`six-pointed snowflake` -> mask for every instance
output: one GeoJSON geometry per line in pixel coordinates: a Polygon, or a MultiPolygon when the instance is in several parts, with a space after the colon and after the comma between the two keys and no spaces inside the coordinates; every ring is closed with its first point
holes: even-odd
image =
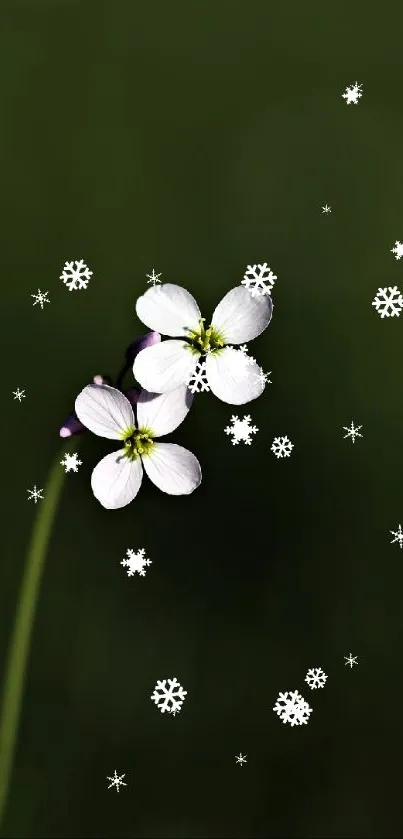
{"type": "Polygon", "coordinates": [[[353,443],[355,442],[355,438],[358,437],[362,438],[364,436],[358,432],[362,429],[362,424],[355,428],[353,421],[352,421],[350,427],[343,427],[343,431],[344,430],[348,431],[346,435],[344,435],[343,439],[349,437],[351,438],[353,443]]]}
{"type": "Polygon", "coordinates": [[[148,279],[147,284],[151,284],[154,286],[161,283],[160,279],[158,278],[162,275],[161,273],[157,274],[155,272],[153,267],[151,275],[150,273],[146,275],[148,279]]]}
{"type": "Polygon", "coordinates": [[[403,297],[398,288],[396,286],[390,287],[378,288],[378,292],[373,301],[372,304],[381,318],[388,317],[399,317],[403,306],[403,297]]]}
{"type": "Polygon", "coordinates": [[[205,361],[197,363],[195,368],[188,380],[187,385],[189,389],[193,394],[202,392],[206,392],[211,391],[207,380],[206,371],[206,365],[205,361]]]}
{"type": "Polygon", "coordinates": [[[250,415],[245,415],[241,421],[238,416],[233,415],[231,418],[232,425],[227,426],[224,430],[227,435],[233,435],[232,444],[235,445],[242,441],[246,445],[250,445],[252,441],[251,435],[256,433],[259,429],[255,426],[251,426],[251,419],[250,415]]]}
{"type": "Polygon", "coordinates": [[[179,683],[175,677],[171,679],[158,680],[151,698],[158,707],[162,714],[166,711],[172,713],[176,710],[180,710],[187,693],[179,683]],[[167,688],[167,681],[169,686],[167,688]]]}
{"type": "Polygon", "coordinates": [[[277,458],[289,457],[294,446],[287,436],[283,436],[281,437],[276,437],[273,442],[271,446],[271,450],[277,458]]]}
{"type": "Polygon", "coordinates": [[[14,399],[17,399],[20,403],[24,397],[25,399],[25,390],[20,390],[20,388],[17,388],[17,390],[13,392],[14,399]]]}
{"type": "Polygon", "coordinates": [[[122,779],[124,778],[126,773],[124,773],[120,776],[118,776],[116,770],[115,770],[113,776],[107,776],[107,779],[111,781],[111,785],[108,785],[108,789],[112,787],[115,787],[118,793],[121,785],[127,785],[122,779]]]}
{"type": "Polygon", "coordinates": [[[320,667],[316,668],[310,668],[306,674],[305,681],[311,689],[323,688],[325,684],[328,677],[320,667]]]}
{"type": "Polygon", "coordinates": [[[391,251],[395,256],[396,260],[398,260],[403,257],[403,245],[400,241],[396,241],[394,246],[391,250],[391,251]]]}
{"type": "Polygon", "coordinates": [[[82,259],[80,260],[75,260],[68,262],[66,261],[60,278],[69,290],[77,290],[86,289],[93,272],[89,270],[89,269],[82,259]]]}
{"type": "Polygon", "coordinates": [[[130,577],[137,573],[141,576],[144,577],[146,573],[146,567],[152,564],[151,560],[145,557],[145,549],[139,549],[137,552],[131,549],[127,549],[126,554],[127,558],[123,559],[120,564],[124,567],[128,567],[127,574],[130,577]]]}
{"type": "Polygon", "coordinates": [[[38,288],[38,290],[37,294],[31,294],[31,297],[35,299],[34,300],[33,306],[39,304],[42,310],[44,307],[44,303],[50,303],[50,300],[48,298],[49,291],[43,292],[38,288]]]}
{"type": "Polygon", "coordinates": [[[259,373],[254,376],[259,380],[262,385],[265,385],[269,383],[272,383],[268,376],[272,375],[270,370],[269,373],[265,373],[261,367],[259,369],[259,373]]]}
{"type": "Polygon", "coordinates": [[[254,297],[270,294],[272,288],[277,277],[270,269],[266,263],[262,264],[248,265],[245,273],[244,278],[241,282],[250,292],[253,298],[254,297]]]}
{"type": "Polygon", "coordinates": [[[78,459],[77,453],[71,454],[65,453],[64,457],[62,461],[60,461],[60,465],[65,466],[65,472],[67,473],[71,471],[76,472],[78,471],[78,466],[82,465],[82,461],[78,459]]]}
{"type": "Polygon", "coordinates": [[[237,756],[235,756],[236,762],[238,764],[242,766],[243,764],[247,762],[247,755],[242,755],[242,753],[241,753],[237,756]]]}
{"type": "Polygon", "coordinates": [[[35,484],[32,490],[27,490],[28,494],[28,500],[33,500],[35,504],[39,501],[37,500],[43,500],[43,488],[39,490],[37,488],[35,484]]]}
{"type": "Polygon", "coordinates": [[[403,533],[400,523],[398,526],[398,531],[393,531],[391,530],[390,532],[395,538],[391,540],[391,544],[398,542],[399,545],[402,550],[403,546],[403,533]]]}
{"type": "Polygon", "coordinates": [[[355,84],[351,86],[346,87],[345,92],[341,95],[346,101],[347,104],[358,104],[358,100],[362,97],[362,84],[355,83],[355,84]]]}
{"type": "Polygon", "coordinates": [[[297,691],[287,692],[282,693],[280,692],[276,703],[273,709],[284,723],[288,723],[292,726],[297,725],[307,724],[312,710],[309,705],[297,691]]]}
{"type": "Polygon", "coordinates": [[[345,661],[345,666],[349,665],[352,670],[353,665],[357,663],[357,660],[358,656],[353,657],[351,653],[350,653],[348,657],[344,657],[345,661]]]}
{"type": "Polygon", "coordinates": [[[326,204],[326,205],[322,207],[322,214],[327,214],[331,213],[331,208],[330,206],[326,204]]]}

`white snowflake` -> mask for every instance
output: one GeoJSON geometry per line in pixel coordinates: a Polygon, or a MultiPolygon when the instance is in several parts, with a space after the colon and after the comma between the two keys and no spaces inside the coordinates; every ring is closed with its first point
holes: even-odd
{"type": "Polygon", "coordinates": [[[227,426],[224,430],[227,435],[233,435],[232,444],[237,445],[241,441],[245,443],[245,445],[250,445],[252,441],[251,435],[257,433],[259,429],[255,426],[251,425],[251,415],[245,415],[241,421],[238,416],[233,415],[231,418],[232,425],[227,426]]]}
{"type": "Polygon", "coordinates": [[[322,214],[327,214],[331,213],[331,207],[326,204],[326,205],[322,207],[322,214]]]}
{"type": "Polygon", "coordinates": [[[357,663],[357,660],[358,656],[353,657],[351,653],[350,653],[348,657],[344,657],[345,661],[345,666],[349,665],[352,670],[353,665],[357,663]]]}
{"type": "Polygon", "coordinates": [[[362,84],[358,84],[356,81],[355,84],[350,86],[347,86],[342,96],[346,101],[347,104],[358,104],[358,100],[362,97],[362,84]]]}
{"type": "Polygon", "coordinates": [[[242,755],[242,753],[241,753],[237,756],[235,756],[236,762],[238,764],[242,766],[243,764],[247,762],[247,755],[242,755]]]}
{"type": "Polygon", "coordinates": [[[298,725],[307,724],[312,710],[309,705],[297,691],[287,692],[282,693],[280,692],[276,703],[273,709],[278,715],[284,724],[288,722],[291,726],[298,725]]]}
{"type": "Polygon", "coordinates": [[[362,429],[362,424],[355,428],[353,421],[352,421],[350,427],[343,427],[343,430],[347,430],[347,434],[342,438],[344,439],[348,437],[351,437],[353,443],[355,442],[355,438],[358,437],[362,438],[364,436],[358,432],[362,429]]]}
{"type": "Polygon", "coordinates": [[[269,373],[265,373],[261,367],[259,368],[259,372],[258,374],[254,374],[257,379],[259,380],[262,385],[266,385],[267,384],[272,383],[268,376],[272,375],[270,370],[269,373]]]}
{"type": "Polygon", "coordinates": [[[35,504],[40,500],[44,500],[43,497],[42,492],[43,494],[43,488],[39,490],[37,488],[35,484],[32,490],[27,490],[28,494],[28,500],[33,500],[35,504]]]}
{"type": "Polygon", "coordinates": [[[171,679],[158,680],[151,698],[162,713],[168,712],[173,713],[180,710],[183,702],[187,693],[179,683],[175,677],[171,679]],[[169,683],[169,687],[166,686],[167,682],[169,683]]]}
{"type": "Polygon", "coordinates": [[[187,385],[189,389],[193,394],[202,392],[206,392],[211,391],[207,380],[206,371],[206,365],[205,361],[197,363],[195,368],[188,380],[187,385]]]}
{"type": "Polygon", "coordinates": [[[311,689],[323,688],[326,682],[328,677],[320,667],[316,668],[310,668],[306,674],[305,681],[311,689]]]}
{"type": "Polygon", "coordinates": [[[115,787],[118,793],[121,785],[127,785],[122,779],[124,778],[126,773],[121,774],[123,775],[118,776],[116,770],[115,770],[113,776],[107,776],[107,779],[111,781],[111,785],[108,785],[108,789],[112,787],[115,787]]]}
{"type": "Polygon", "coordinates": [[[150,284],[152,283],[154,287],[156,284],[160,284],[161,282],[159,278],[162,274],[161,273],[157,274],[156,275],[153,267],[151,275],[150,273],[146,275],[148,279],[146,284],[150,284]]]}
{"type": "Polygon", "coordinates": [[[373,301],[372,304],[381,318],[388,317],[399,317],[403,306],[403,298],[398,288],[396,286],[392,287],[378,288],[378,292],[373,301]]]}
{"type": "Polygon", "coordinates": [[[395,537],[392,541],[391,539],[391,544],[398,542],[399,545],[402,550],[403,546],[403,533],[400,523],[398,526],[398,530],[396,531],[392,531],[391,529],[390,533],[395,537]]]}
{"type": "Polygon", "coordinates": [[[43,292],[38,288],[38,290],[37,294],[31,294],[31,297],[35,299],[34,300],[33,306],[39,304],[42,310],[44,307],[44,303],[50,303],[50,300],[48,298],[49,291],[43,292]]]}
{"type": "Polygon", "coordinates": [[[88,267],[81,258],[81,260],[75,260],[68,262],[66,261],[60,278],[69,290],[76,290],[87,289],[88,283],[93,273],[88,267]],[[74,263],[76,267],[74,268],[74,263]]]}
{"type": "Polygon", "coordinates": [[[241,282],[250,292],[252,297],[255,297],[270,294],[272,288],[277,277],[270,269],[266,263],[262,264],[248,265],[245,273],[244,278],[241,282]]]}
{"type": "Polygon", "coordinates": [[[394,246],[391,250],[391,251],[395,256],[396,260],[398,260],[403,257],[403,245],[400,241],[396,241],[394,246]]]}
{"type": "Polygon", "coordinates": [[[82,465],[82,461],[78,459],[77,453],[71,454],[65,453],[64,457],[62,461],[60,461],[60,465],[65,466],[65,472],[67,473],[71,471],[76,472],[78,471],[78,466],[82,465]]]}
{"type": "Polygon", "coordinates": [[[14,399],[17,399],[20,403],[24,397],[25,399],[25,390],[20,390],[20,388],[17,388],[16,391],[13,392],[14,399]]]}
{"type": "Polygon", "coordinates": [[[283,436],[281,437],[276,437],[273,442],[271,446],[271,450],[275,455],[278,459],[284,457],[289,457],[294,446],[287,436],[283,436]]]}
{"type": "Polygon", "coordinates": [[[127,574],[129,577],[133,576],[137,572],[140,576],[144,577],[146,573],[146,567],[152,564],[151,560],[145,557],[145,549],[140,549],[136,552],[131,549],[127,549],[126,553],[127,557],[121,561],[121,565],[128,568],[127,574]]]}

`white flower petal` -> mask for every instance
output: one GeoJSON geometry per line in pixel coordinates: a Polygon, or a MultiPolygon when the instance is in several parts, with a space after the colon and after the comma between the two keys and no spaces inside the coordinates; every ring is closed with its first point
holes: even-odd
{"type": "Polygon", "coordinates": [[[163,492],[173,495],[191,494],[201,482],[201,467],[196,457],[188,450],[175,444],[161,443],[155,443],[151,454],[143,458],[144,469],[152,482],[163,492]]]}
{"type": "Polygon", "coordinates": [[[211,390],[221,401],[234,405],[241,405],[253,400],[260,396],[264,389],[265,385],[259,378],[260,367],[256,362],[251,360],[247,363],[241,357],[240,351],[227,347],[217,354],[208,354],[206,361],[206,376],[211,390]]]}
{"type": "Polygon", "coordinates": [[[178,427],[183,421],[190,409],[193,399],[193,395],[186,385],[169,392],[160,394],[150,393],[146,390],[142,390],[137,403],[137,422],[138,428],[149,428],[157,438],[170,433],[178,427]]]}
{"type": "Polygon", "coordinates": [[[91,478],[91,484],[94,495],[103,506],[108,509],[116,509],[128,505],[136,496],[142,483],[143,470],[140,458],[132,460],[125,456],[122,448],[104,457],[93,470],[91,478]]]}
{"type": "Polygon", "coordinates": [[[138,354],[133,364],[133,375],[143,388],[152,393],[164,393],[175,389],[187,383],[198,361],[199,354],[194,354],[182,339],[168,340],[145,349],[138,354]]]}
{"type": "Polygon", "coordinates": [[[83,389],[76,399],[75,404],[75,411],[80,422],[93,433],[99,436],[110,439],[121,439],[122,433],[128,428],[134,425],[134,414],[129,401],[120,391],[107,385],[100,385],[90,384],[83,389]]]}
{"type": "Polygon", "coordinates": [[[197,302],[187,290],[177,285],[167,283],[160,285],[155,285],[138,298],[136,305],[136,311],[139,318],[149,328],[167,336],[176,337],[187,336],[189,330],[194,330],[198,328],[201,315],[197,302]]]}
{"type": "Polygon", "coordinates": [[[263,332],[271,320],[273,307],[270,295],[264,295],[254,298],[244,286],[240,285],[230,290],[219,303],[213,314],[212,325],[223,337],[226,344],[241,344],[253,339],[263,332]]]}

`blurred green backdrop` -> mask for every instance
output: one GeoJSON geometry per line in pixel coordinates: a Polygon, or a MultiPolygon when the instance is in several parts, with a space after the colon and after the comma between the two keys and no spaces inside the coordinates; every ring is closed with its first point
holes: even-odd
{"type": "Polygon", "coordinates": [[[17,752],[4,828],[7,837],[374,837],[403,835],[400,764],[403,725],[395,703],[401,689],[403,555],[389,533],[403,519],[401,438],[403,319],[380,319],[370,305],[378,287],[403,284],[403,265],[389,252],[397,238],[403,241],[402,6],[394,2],[371,7],[367,3],[177,2],[4,0],[0,13],[1,128],[2,436],[2,558],[0,574],[0,664],[4,661],[27,548],[37,508],[27,501],[27,488],[43,485],[59,447],[58,431],[77,394],[96,372],[116,374],[126,345],[143,330],[133,309],[151,268],[194,292],[206,316],[243,275],[247,263],[267,261],[278,277],[273,294],[275,312],[271,327],[249,348],[273,379],[260,400],[236,410],[203,393],[174,439],[199,455],[205,475],[201,486],[189,499],[166,498],[147,482],[134,504],[120,511],[104,511],[92,497],[89,474],[110,443],[87,436],[80,447],[81,470],[68,475],[47,559],[34,631],[17,752]],[[271,709],[279,691],[299,689],[315,708],[308,726],[284,726],[271,709]],[[149,699],[157,680],[175,675],[189,693],[179,716],[162,715],[149,699]],[[59,279],[64,260],[85,259],[94,273],[87,292],[70,294],[59,279]],[[234,447],[223,431],[233,413],[250,414],[259,431],[251,447],[234,447]],[[128,547],[143,547],[153,562],[145,578],[128,578],[119,563],[128,547]],[[311,693],[303,681],[308,667],[321,665],[329,677],[325,690],[311,693]],[[274,436],[287,434],[295,445],[291,458],[277,461],[269,449],[274,436]],[[346,106],[340,94],[356,80],[364,86],[359,106],[346,106]],[[105,779],[116,769],[128,783],[117,795],[105,779]],[[363,439],[343,440],[343,425],[362,424],[363,439]],[[39,288],[49,291],[50,305],[33,308],[31,296],[39,288]],[[22,405],[11,398],[16,386],[27,389],[22,405]],[[351,652],[360,658],[351,671],[342,658],[351,652]],[[237,752],[249,755],[246,767],[234,764],[237,752]],[[333,213],[320,214],[327,201],[333,213]]]}

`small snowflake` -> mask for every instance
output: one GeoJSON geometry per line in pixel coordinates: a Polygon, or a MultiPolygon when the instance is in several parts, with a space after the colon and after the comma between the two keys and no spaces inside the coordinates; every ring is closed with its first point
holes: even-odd
{"type": "Polygon", "coordinates": [[[158,707],[162,714],[166,711],[172,713],[176,710],[180,710],[187,693],[179,683],[175,677],[171,679],[158,680],[151,698],[158,707]],[[169,683],[169,687],[165,687],[167,682],[169,683]]]}
{"type": "Polygon", "coordinates": [[[62,274],[59,278],[63,280],[63,282],[69,290],[76,290],[87,289],[88,283],[92,275],[92,273],[82,259],[80,260],[74,260],[69,262],[65,262],[62,274]],[[76,267],[74,268],[74,263],[76,267]]]}
{"type": "Polygon", "coordinates": [[[115,787],[118,793],[121,785],[122,785],[126,786],[127,784],[122,780],[125,776],[126,773],[122,774],[123,775],[118,776],[116,770],[115,770],[113,776],[107,776],[107,779],[111,781],[111,785],[108,785],[108,789],[112,787],[115,787]]]}
{"type": "Polygon", "coordinates": [[[266,263],[262,264],[248,265],[245,273],[244,278],[241,282],[250,292],[252,297],[256,297],[264,295],[270,294],[272,288],[277,277],[270,269],[266,263]]]}
{"type": "Polygon", "coordinates": [[[211,391],[207,380],[206,369],[206,365],[205,361],[197,363],[195,367],[188,380],[187,385],[189,389],[193,394],[202,392],[206,392],[211,391]]]}
{"type": "Polygon", "coordinates": [[[392,541],[391,539],[391,544],[398,542],[401,549],[403,548],[403,533],[400,523],[398,526],[398,531],[392,531],[391,529],[390,533],[396,537],[392,541]]]}
{"type": "Polygon", "coordinates": [[[35,484],[32,490],[27,490],[28,494],[28,500],[33,500],[35,504],[40,500],[44,500],[43,497],[43,488],[39,490],[37,488],[35,484]]]}
{"type": "Polygon", "coordinates": [[[158,278],[163,275],[161,273],[157,274],[156,275],[153,267],[151,274],[146,274],[147,278],[150,278],[147,280],[147,284],[151,284],[154,286],[161,283],[160,279],[158,278]]]}
{"type": "Polygon", "coordinates": [[[396,260],[398,260],[403,257],[403,245],[400,241],[396,241],[394,246],[391,250],[391,251],[395,256],[396,260]]]}
{"type": "Polygon", "coordinates": [[[390,287],[378,288],[378,292],[373,301],[372,304],[381,318],[388,317],[399,317],[403,306],[403,297],[398,288],[396,286],[390,287]]]}
{"type": "Polygon", "coordinates": [[[77,453],[71,454],[65,453],[64,457],[62,461],[60,461],[60,465],[65,466],[65,472],[67,473],[71,471],[76,472],[78,471],[78,466],[82,465],[82,461],[78,459],[77,453]]]}
{"type": "Polygon", "coordinates": [[[38,288],[38,290],[37,294],[31,294],[31,297],[35,299],[34,300],[33,306],[39,304],[42,310],[44,307],[44,303],[50,303],[50,300],[48,298],[49,291],[43,292],[38,288]]]}
{"type": "Polygon", "coordinates": [[[345,666],[349,665],[351,669],[353,666],[353,665],[357,663],[357,656],[353,657],[351,653],[350,653],[348,657],[344,657],[345,661],[345,666]]]}
{"type": "Polygon", "coordinates": [[[254,374],[257,379],[259,380],[262,385],[266,385],[267,384],[272,383],[268,376],[272,375],[270,370],[269,373],[265,373],[261,367],[259,368],[259,372],[258,374],[254,374]]]}
{"type": "Polygon", "coordinates": [[[331,207],[326,204],[326,205],[322,207],[322,214],[327,214],[331,213],[331,207]]]}
{"type": "Polygon", "coordinates": [[[251,435],[257,433],[259,429],[255,426],[250,425],[251,419],[250,415],[245,415],[241,421],[238,416],[233,415],[231,418],[232,425],[227,426],[224,430],[227,435],[233,435],[232,444],[237,445],[241,441],[245,443],[245,445],[250,445],[252,441],[251,435]]]}
{"type": "Polygon", "coordinates": [[[355,83],[355,84],[351,86],[346,87],[345,92],[341,95],[346,101],[347,104],[358,104],[358,100],[362,97],[362,84],[355,83]]]}
{"type": "Polygon", "coordinates": [[[362,438],[364,436],[358,432],[362,429],[362,424],[355,428],[353,421],[352,421],[350,427],[343,427],[343,430],[347,430],[347,434],[342,438],[344,439],[348,437],[351,437],[353,443],[355,442],[355,438],[358,437],[362,438]]]}
{"type": "Polygon", "coordinates": [[[245,755],[243,756],[241,752],[238,756],[235,756],[236,762],[238,764],[242,766],[243,764],[247,762],[247,755],[245,755]]]}
{"type": "Polygon", "coordinates": [[[309,669],[306,675],[305,681],[311,689],[323,688],[328,678],[324,671],[320,668],[313,668],[309,669]]]}
{"type": "Polygon", "coordinates": [[[25,390],[20,390],[20,388],[17,388],[17,390],[13,392],[14,399],[17,399],[20,403],[24,397],[25,399],[25,390]]]}
{"type": "Polygon", "coordinates": [[[277,458],[289,457],[294,446],[287,436],[280,437],[276,437],[272,443],[271,450],[277,458]]]}
{"type": "Polygon", "coordinates": [[[128,568],[127,573],[129,577],[133,576],[137,572],[140,576],[144,577],[146,573],[146,567],[152,564],[151,560],[145,557],[145,549],[140,549],[136,552],[131,549],[127,549],[126,553],[127,557],[121,561],[121,565],[128,568]]]}
{"type": "Polygon", "coordinates": [[[297,691],[291,692],[287,691],[283,693],[280,692],[276,703],[273,709],[284,723],[288,723],[292,726],[297,725],[307,724],[312,710],[309,705],[297,691]]]}

